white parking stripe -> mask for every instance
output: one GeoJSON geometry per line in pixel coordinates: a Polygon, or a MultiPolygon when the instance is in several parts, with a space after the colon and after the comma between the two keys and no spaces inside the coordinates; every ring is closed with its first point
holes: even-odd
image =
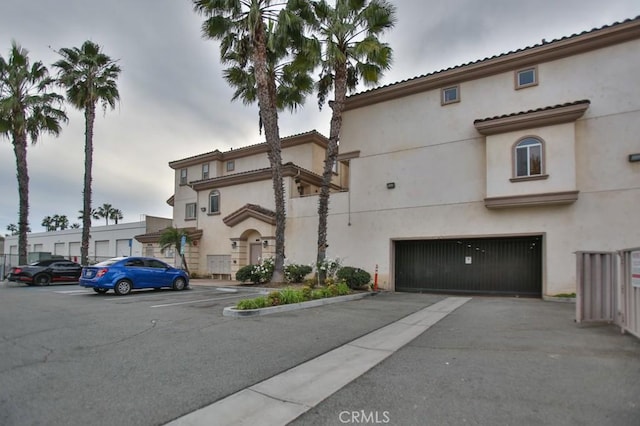
{"type": "Polygon", "coordinates": [[[237,296],[233,296],[218,298],[213,298],[207,299],[195,300],[180,302],[166,304],[156,305],[151,306],[152,308],[163,307],[181,305],[185,304],[200,303],[209,301],[213,301],[231,299],[236,298],[245,297],[245,295],[235,295],[237,296]]]}
{"type": "Polygon", "coordinates": [[[53,291],[54,293],[63,294],[83,293],[85,293],[89,292],[85,289],[77,289],[75,290],[59,290],[53,291]]]}

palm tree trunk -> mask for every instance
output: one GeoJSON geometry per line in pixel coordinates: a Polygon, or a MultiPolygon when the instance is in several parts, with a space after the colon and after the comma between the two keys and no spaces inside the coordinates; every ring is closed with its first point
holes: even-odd
{"type": "Polygon", "coordinates": [[[26,134],[14,134],[14,151],[16,159],[19,200],[18,235],[18,262],[22,265],[27,263],[27,232],[28,228],[29,194],[29,180],[27,164],[27,139],[26,134]]]}
{"type": "MultiPolygon", "coordinates": [[[[319,197],[318,214],[319,218],[318,231],[317,254],[317,265],[321,264],[326,258],[328,212],[330,192],[330,187],[333,174],[334,165],[337,159],[338,151],[338,144],[342,121],[342,114],[346,98],[347,86],[347,75],[346,62],[336,66],[335,72],[334,89],[334,93],[335,99],[332,105],[332,116],[330,126],[330,132],[319,197]]],[[[320,282],[324,281],[326,273],[318,268],[320,282]]]]}
{"type": "Polygon", "coordinates": [[[95,116],[95,104],[88,104],[85,110],[85,169],[84,178],[83,201],[83,224],[81,248],[81,265],[88,265],[88,256],[90,235],[91,219],[91,200],[92,168],[93,144],[93,131],[95,116]]]}
{"type": "Polygon", "coordinates": [[[284,196],[284,188],[282,172],[281,144],[278,125],[278,117],[276,103],[276,91],[275,82],[270,79],[267,69],[267,59],[266,36],[264,24],[257,24],[253,40],[254,46],[254,58],[255,73],[259,103],[260,116],[265,130],[266,141],[269,147],[268,156],[271,166],[275,203],[276,225],[274,270],[272,278],[272,282],[284,282],[285,235],[285,224],[286,220],[284,196]]]}

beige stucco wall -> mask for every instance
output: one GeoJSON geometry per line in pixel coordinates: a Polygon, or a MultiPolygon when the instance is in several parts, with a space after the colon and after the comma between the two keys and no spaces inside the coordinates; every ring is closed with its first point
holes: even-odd
{"type": "MultiPolygon", "coordinates": [[[[371,271],[378,263],[381,286],[393,288],[392,240],[404,238],[439,238],[544,234],[543,270],[543,294],[550,295],[575,290],[575,250],[611,250],[640,245],[640,232],[633,227],[634,212],[640,204],[640,163],[628,163],[627,155],[640,151],[640,87],[636,82],[640,59],[640,42],[633,42],[538,65],[539,86],[514,91],[512,71],[460,84],[462,102],[440,107],[440,90],[435,90],[345,112],[341,140],[341,152],[360,151],[360,157],[350,160],[350,203],[332,203],[329,246],[338,247],[349,263],[371,271]],[[589,98],[591,104],[583,117],[574,123],[497,136],[488,141],[475,130],[473,120],[550,106],[589,98]],[[511,147],[515,139],[526,134],[539,134],[546,140],[549,180],[511,183],[511,147]],[[574,189],[580,190],[578,202],[568,205],[489,210],[484,205],[484,197],[574,189]],[[395,189],[386,189],[386,182],[395,182],[395,189]]],[[[295,226],[300,229],[312,224],[312,217],[302,217],[295,226]]]]}

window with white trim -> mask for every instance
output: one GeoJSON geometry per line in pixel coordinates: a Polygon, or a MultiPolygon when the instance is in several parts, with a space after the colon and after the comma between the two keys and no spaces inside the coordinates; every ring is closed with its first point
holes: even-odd
{"type": "Polygon", "coordinates": [[[187,168],[184,168],[180,169],[180,185],[186,185],[187,183],[187,168]]]}
{"type": "Polygon", "coordinates": [[[205,163],[203,164],[202,165],[202,179],[209,179],[209,163],[205,163]]]}
{"type": "Polygon", "coordinates": [[[539,176],[543,174],[543,144],[540,139],[533,137],[526,137],[515,144],[514,149],[514,173],[515,177],[522,177],[539,176]]]}
{"type": "Polygon", "coordinates": [[[185,215],[185,219],[187,220],[191,220],[196,219],[196,207],[197,207],[196,203],[187,203],[186,206],[185,215]]]}
{"type": "Polygon", "coordinates": [[[226,171],[229,172],[234,171],[235,169],[235,162],[234,160],[230,160],[226,162],[226,171]]]}
{"type": "Polygon", "coordinates": [[[441,101],[442,105],[444,105],[458,102],[460,101],[459,86],[450,86],[452,87],[443,88],[441,91],[441,101]]]}
{"type": "Polygon", "coordinates": [[[537,71],[538,70],[534,67],[529,68],[516,71],[516,89],[519,89],[537,85],[538,84],[537,71]]]}

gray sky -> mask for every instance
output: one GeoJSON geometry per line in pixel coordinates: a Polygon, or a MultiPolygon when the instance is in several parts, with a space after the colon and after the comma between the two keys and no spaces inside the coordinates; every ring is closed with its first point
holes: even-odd
{"type": "MultiPolygon", "coordinates": [[[[29,50],[31,62],[40,60],[48,66],[59,58],[51,49],[78,47],[88,39],[100,44],[108,55],[118,60],[123,72],[118,82],[121,101],[115,110],[97,116],[94,135],[93,206],[109,203],[124,212],[124,222],[138,221],[143,214],[171,217],[172,212],[166,201],[173,192],[173,174],[167,162],[217,149],[222,151],[264,141],[257,127],[258,107],[230,101],[233,91],[223,80],[216,42],[202,39],[200,31],[202,19],[192,11],[191,0],[2,0],[0,4],[0,54],[6,59],[12,38],[29,50]]],[[[408,0],[396,0],[398,23],[382,38],[394,48],[394,64],[380,84],[388,84],[539,43],[544,37],[547,41],[640,15],[640,3],[636,0],[408,0]]],[[[44,231],[40,224],[46,215],[65,214],[74,223],[82,206],[84,115],[68,106],[69,123],[58,138],[42,137],[37,145],[27,148],[30,180],[30,224],[34,232],[44,231]]],[[[17,223],[18,203],[15,158],[10,140],[0,138],[0,234],[4,235],[7,224],[17,223]]],[[[327,136],[330,116],[327,107],[320,113],[314,96],[308,99],[304,109],[295,114],[280,113],[280,135],[286,136],[315,129],[327,136]]]]}

